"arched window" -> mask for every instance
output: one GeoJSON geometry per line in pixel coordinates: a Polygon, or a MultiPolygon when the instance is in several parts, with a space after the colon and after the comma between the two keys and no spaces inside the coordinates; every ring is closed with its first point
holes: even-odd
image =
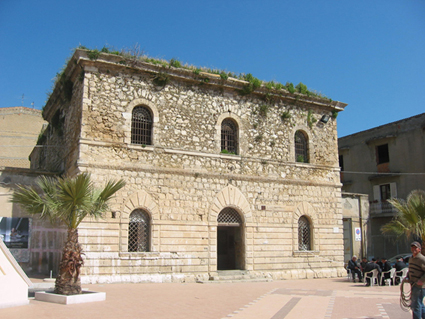
{"type": "Polygon", "coordinates": [[[307,217],[303,216],[301,216],[298,221],[298,247],[300,251],[312,250],[311,249],[311,235],[310,222],[307,217]]]}
{"type": "Polygon", "coordinates": [[[307,163],[309,162],[308,145],[308,140],[306,134],[301,131],[296,131],[295,136],[295,161],[298,162],[302,162],[307,163]]]}
{"type": "Polygon", "coordinates": [[[134,144],[152,145],[152,134],[153,118],[150,110],[143,106],[138,106],[133,109],[132,115],[131,134],[131,143],[134,144]]]}
{"type": "Polygon", "coordinates": [[[149,214],[144,211],[140,209],[135,209],[130,215],[129,227],[128,234],[128,252],[146,252],[150,251],[150,219],[149,214]]]}
{"type": "Polygon", "coordinates": [[[238,129],[236,124],[233,120],[229,119],[225,119],[222,121],[221,128],[221,149],[222,153],[223,151],[227,153],[236,154],[238,153],[238,129]]]}

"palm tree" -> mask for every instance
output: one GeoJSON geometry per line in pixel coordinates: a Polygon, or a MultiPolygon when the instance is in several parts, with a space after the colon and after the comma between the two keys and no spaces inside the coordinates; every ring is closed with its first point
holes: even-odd
{"type": "Polygon", "coordinates": [[[413,190],[408,196],[406,201],[399,199],[392,199],[387,201],[397,210],[396,216],[388,223],[381,228],[382,233],[390,233],[394,234],[398,237],[402,237],[404,234],[407,238],[411,238],[415,240],[421,239],[424,244],[425,242],[425,191],[421,190],[413,190]]]}
{"type": "Polygon", "coordinates": [[[12,196],[11,202],[17,203],[26,211],[30,214],[38,214],[43,218],[47,218],[52,222],[59,221],[63,222],[68,228],[67,240],[64,247],[61,261],[59,265],[59,271],[56,279],[54,292],[58,294],[68,295],[81,293],[80,269],[83,264],[82,254],[82,249],[78,241],[78,226],[86,216],[97,218],[102,216],[102,213],[107,211],[109,207],[108,202],[116,192],[126,185],[123,180],[115,181],[109,181],[103,189],[96,189],[91,180],[91,175],[87,173],[83,173],[74,177],[54,178],[47,178],[43,176],[37,179],[37,184],[42,192],[38,192],[34,188],[19,186],[12,196]]]}

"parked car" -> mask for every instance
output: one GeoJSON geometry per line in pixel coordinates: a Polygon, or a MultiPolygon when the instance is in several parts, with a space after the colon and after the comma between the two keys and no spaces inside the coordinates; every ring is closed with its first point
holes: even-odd
{"type": "Polygon", "coordinates": [[[391,266],[395,266],[394,265],[397,261],[399,258],[403,258],[403,260],[407,265],[409,260],[409,259],[412,255],[412,253],[410,252],[408,253],[404,253],[396,255],[390,258],[388,258],[388,262],[390,262],[391,266]]]}

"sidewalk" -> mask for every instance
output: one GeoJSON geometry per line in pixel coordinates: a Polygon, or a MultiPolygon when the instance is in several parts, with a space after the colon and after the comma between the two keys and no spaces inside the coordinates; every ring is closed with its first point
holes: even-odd
{"type": "Polygon", "coordinates": [[[222,283],[200,284],[195,283],[131,284],[105,284],[83,285],[93,291],[106,292],[106,301],[71,305],[61,305],[32,300],[28,306],[0,309],[0,318],[52,318],[59,319],[76,318],[80,319],[111,318],[147,318],[154,319],[171,318],[176,319],[191,318],[214,319],[230,318],[241,319],[341,319],[345,318],[356,319],[364,318],[375,319],[411,319],[411,313],[402,311],[399,305],[400,286],[381,286],[366,287],[362,284],[349,282],[346,278],[325,279],[292,280],[252,283],[222,283]]]}

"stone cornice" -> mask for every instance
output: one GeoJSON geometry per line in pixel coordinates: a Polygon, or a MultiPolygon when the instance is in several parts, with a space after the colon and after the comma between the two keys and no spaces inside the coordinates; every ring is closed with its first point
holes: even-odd
{"type": "MultiPolygon", "coordinates": [[[[111,69],[127,70],[127,72],[137,72],[166,73],[171,77],[177,80],[192,81],[197,83],[201,80],[207,78],[209,82],[204,82],[205,85],[236,90],[240,90],[249,82],[230,77],[226,80],[221,79],[219,75],[202,72],[198,75],[191,70],[181,68],[169,67],[165,67],[142,61],[138,61],[132,66],[121,64],[124,58],[113,54],[101,53],[96,60],[90,60],[88,56],[88,51],[77,48],[71,60],[74,60],[74,63],[69,62],[66,72],[71,64],[82,66],[81,68],[94,71],[99,67],[107,67],[111,69]]],[[[275,97],[298,103],[305,103],[316,106],[327,108],[331,110],[342,111],[348,104],[337,101],[331,101],[325,98],[313,97],[298,93],[290,93],[285,90],[269,90],[263,86],[255,90],[252,94],[257,94],[262,95],[271,94],[275,97]]],[[[75,68],[70,68],[70,71],[75,71],[75,68]]],[[[70,77],[75,78],[75,74],[70,77]]]]}

